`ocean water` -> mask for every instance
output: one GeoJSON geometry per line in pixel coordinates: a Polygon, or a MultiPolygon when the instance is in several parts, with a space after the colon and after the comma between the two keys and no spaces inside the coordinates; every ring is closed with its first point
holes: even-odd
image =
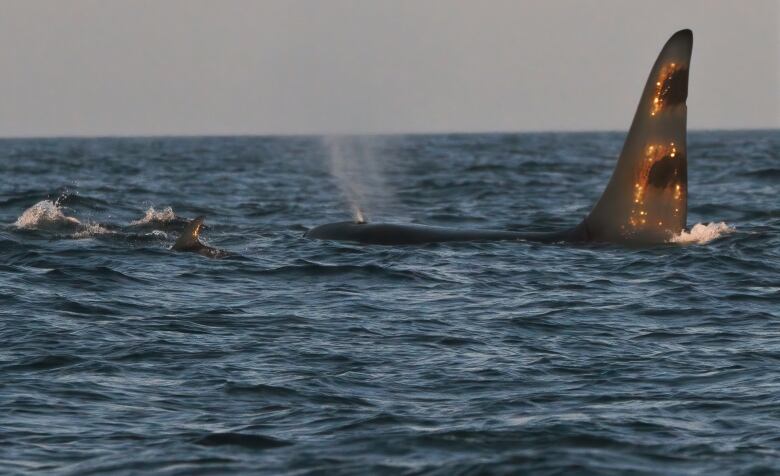
{"type": "Polygon", "coordinates": [[[571,133],[365,137],[264,137],[0,140],[0,474],[443,474],[763,474],[780,472],[780,131],[720,131],[689,134],[689,233],[670,244],[641,249],[596,244],[460,243],[405,247],[366,246],[306,240],[303,232],[317,224],[346,219],[358,208],[370,219],[471,227],[546,230],[577,224],[601,194],[622,144],[624,133],[571,133]],[[169,250],[187,218],[206,216],[205,242],[232,254],[221,260],[169,250]]]}

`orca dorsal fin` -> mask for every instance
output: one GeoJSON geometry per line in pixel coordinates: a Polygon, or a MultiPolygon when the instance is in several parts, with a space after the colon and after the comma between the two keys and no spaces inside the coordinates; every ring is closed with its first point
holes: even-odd
{"type": "Polygon", "coordinates": [[[199,240],[200,233],[202,229],[204,220],[204,216],[199,216],[188,223],[185,227],[180,236],[174,244],[172,248],[174,250],[188,250],[202,246],[199,240]]]}
{"type": "Polygon", "coordinates": [[[630,129],[613,173],[603,194],[584,221],[589,234],[594,241],[662,243],[685,228],[687,217],[687,158],[686,135],[688,79],[693,36],[688,29],[676,32],[663,47],[649,75],[630,129]]]}

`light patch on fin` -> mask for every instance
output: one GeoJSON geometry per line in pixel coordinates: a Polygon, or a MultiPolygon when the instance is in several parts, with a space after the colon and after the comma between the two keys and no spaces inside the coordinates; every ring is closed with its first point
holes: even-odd
{"type": "Polygon", "coordinates": [[[649,75],[629,132],[612,176],[603,194],[585,221],[592,240],[609,242],[660,243],[681,232],[686,227],[687,213],[687,152],[686,137],[688,78],[692,45],[692,34],[690,30],[681,30],[670,38],[661,51],[649,75]]]}
{"type": "Polygon", "coordinates": [[[204,218],[203,216],[199,216],[188,223],[171,249],[181,251],[203,246],[202,245],[199,240],[200,233],[203,227],[204,218]]]}
{"type": "Polygon", "coordinates": [[[686,181],[687,169],[685,156],[678,151],[675,143],[648,145],[646,152],[646,159],[635,170],[634,201],[628,221],[630,225],[629,234],[645,228],[663,227],[670,214],[675,221],[680,217],[683,208],[683,198],[686,193],[686,181]],[[670,203],[674,205],[670,213],[665,207],[670,203]]]}
{"type": "Polygon", "coordinates": [[[677,63],[672,62],[662,66],[657,78],[655,86],[655,93],[651,107],[651,116],[658,114],[664,110],[664,108],[677,105],[684,103],[687,98],[688,67],[677,63]]]}

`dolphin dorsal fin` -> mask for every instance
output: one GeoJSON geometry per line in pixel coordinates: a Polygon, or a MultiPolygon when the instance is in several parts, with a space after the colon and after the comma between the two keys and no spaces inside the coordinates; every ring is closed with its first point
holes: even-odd
{"type": "Polygon", "coordinates": [[[685,228],[687,217],[687,157],[686,136],[688,77],[693,37],[688,29],[676,32],[663,47],[649,75],[630,129],[612,176],[603,194],[585,221],[590,237],[597,241],[624,242],[662,242],[685,228]]]}
{"type": "Polygon", "coordinates": [[[199,216],[188,223],[175,243],[172,249],[177,250],[185,250],[200,246],[199,236],[203,226],[204,218],[203,216],[199,216]]]}

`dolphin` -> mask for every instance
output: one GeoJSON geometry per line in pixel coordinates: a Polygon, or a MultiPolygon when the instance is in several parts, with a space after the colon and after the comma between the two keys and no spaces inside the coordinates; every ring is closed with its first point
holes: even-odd
{"type": "Polygon", "coordinates": [[[217,249],[204,244],[199,240],[200,234],[204,226],[204,216],[199,216],[188,223],[185,227],[180,236],[174,244],[171,249],[175,251],[190,252],[197,253],[210,258],[221,258],[229,255],[226,251],[217,249]]]}
{"type": "Polygon", "coordinates": [[[693,39],[692,30],[685,29],[677,32],[666,42],[653,65],[641,96],[633,121],[612,175],[602,195],[590,212],[577,226],[567,230],[548,232],[524,232],[489,230],[472,230],[413,224],[342,222],[320,225],[309,230],[304,236],[313,239],[357,242],[366,244],[397,245],[460,241],[525,240],[539,242],[598,242],[647,245],[665,242],[685,229],[687,217],[687,157],[686,134],[688,81],[693,39]]]}

